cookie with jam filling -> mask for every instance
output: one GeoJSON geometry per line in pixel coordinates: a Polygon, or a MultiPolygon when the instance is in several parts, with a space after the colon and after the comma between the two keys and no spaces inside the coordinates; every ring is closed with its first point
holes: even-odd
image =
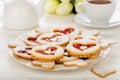
{"type": "Polygon", "coordinates": [[[69,55],[81,58],[94,58],[91,56],[95,56],[96,54],[96,58],[98,56],[101,50],[100,44],[99,43],[95,43],[97,42],[92,40],[87,40],[81,39],[83,40],[75,40],[71,42],[67,45],[67,50],[69,54],[69,55]]]}
{"type": "Polygon", "coordinates": [[[64,53],[64,49],[62,47],[52,44],[43,44],[45,45],[41,45],[33,48],[31,52],[31,54],[36,60],[43,61],[54,61],[58,60],[63,57],[64,53]]]}
{"type": "Polygon", "coordinates": [[[40,44],[37,42],[37,38],[43,33],[39,33],[33,32],[32,33],[27,35],[24,39],[24,43],[29,46],[35,46],[40,44]]]}
{"type": "Polygon", "coordinates": [[[44,34],[38,37],[37,42],[38,40],[39,44],[54,44],[58,45],[63,46],[67,45],[69,41],[69,37],[60,33],[47,33],[45,34],[44,34]]]}
{"type": "Polygon", "coordinates": [[[77,27],[71,26],[64,26],[62,27],[54,27],[52,30],[52,32],[57,33],[55,32],[60,33],[61,33],[65,35],[67,35],[71,38],[79,34],[79,29],[77,27]]]}
{"type": "Polygon", "coordinates": [[[30,51],[31,51],[33,47],[31,46],[19,46],[21,47],[17,47],[13,49],[14,56],[17,58],[29,60],[33,60],[33,57],[31,55],[30,51]]]}

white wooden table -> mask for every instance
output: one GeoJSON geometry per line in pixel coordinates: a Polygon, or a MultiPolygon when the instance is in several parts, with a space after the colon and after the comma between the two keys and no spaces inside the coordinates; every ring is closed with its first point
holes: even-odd
{"type": "MultiPolygon", "coordinates": [[[[33,69],[29,68],[26,67],[18,63],[13,59],[9,56],[8,51],[7,45],[8,41],[9,41],[16,38],[16,37],[25,32],[27,32],[31,30],[17,31],[9,30],[4,28],[2,24],[2,21],[0,21],[0,80],[32,80],[120,80],[120,48],[120,44],[117,44],[113,46],[109,56],[102,62],[95,65],[101,65],[110,67],[114,67],[117,71],[117,73],[110,76],[104,79],[102,79],[96,76],[92,73],[90,72],[89,68],[75,70],[69,71],[62,71],[54,72],[38,70],[33,69]]],[[[99,29],[99,30],[104,37],[110,39],[114,39],[120,42],[120,26],[117,27],[108,29],[99,29]]],[[[91,30],[91,28],[86,28],[89,30],[91,30]]],[[[118,8],[120,12],[120,8],[118,6],[118,8]]],[[[74,21],[73,22],[74,24],[74,21]]]]}

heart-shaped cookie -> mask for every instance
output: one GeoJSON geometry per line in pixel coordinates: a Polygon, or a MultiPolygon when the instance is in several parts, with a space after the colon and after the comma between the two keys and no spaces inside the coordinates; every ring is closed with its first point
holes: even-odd
{"type": "Polygon", "coordinates": [[[108,47],[113,44],[114,44],[118,42],[114,40],[105,39],[101,39],[100,42],[101,47],[104,49],[108,47]]]}
{"type": "Polygon", "coordinates": [[[79,60],[75,60],[69,61],[63,63],[65,67],[66,66],[75,66],[81,68],[89,66],[87,65],[89,64],[85,61],[80,59],[79,60]]]}
{"type": "Polygon", "coordinates": [[[85,29],[82,29],[80,32],[81,35],[88,35],[99,36],[100,34],[100,32],[96,30],[91,30],[89,31],[85,29]]]}
{"type": "Polygon", "coordinates": [[[29,46],[35,46],[40,44],[37,42],[37,38],[43,33],[39,33],[31,32],[31,34],[28,34],[24,39],[25,44],[29,46]]]}
{"type": "Polygon", "coordinates": [[[106,65],[107,66],[96,66],[91,68],[91,72],[93,72],[93,73],[101,78],[104,78],[117,72],[116,71],[114,68],[113,68],[106,65]]]}
{"type": "Polygon", "coordinates": [[[98,42],[99,42],[99,38],[95,36],[91,35],[78,35],[74,37],[73,40],[79,40],[84,39],[87,40],[85,39],[92,40],[98,42]]]}
{"type": "Polygon", "coordinates": [[[25,45],[32,46],[38,45],[40,44],[36,41],[37,39],[37,37],[30,36],[28,37],[23,41],[27,44],[25,45]]]}
{"type": "Polygon", "coordinates": [[[65,46],[69,41],[69,37],[60,33],[48,33],[44,34],[39,37],[38,37],[37,41],[41,44],[56,44],[61,46],[65,46]]]}
{"type": "Polygon", "coordinates": [[[33,47],[31,46],[19,46],[21,47],[17,47],[13,49],[14,55],[15,57],[23,59],[32,60],[33,60],[33,59],[30,52],[31,51],[33,47]]]}
{"type": "Polygon", "coordinates": [[[78,58],[70,56],[63,56],[60,60],[59,58],[59,62],[63,63],[64,62],[71,61],[79,59],[78,58]]]}
{"type": "Polygon", "coordinates": [[[101,50],[100,44],[95,41],[86,39],[81,39],[83,40],[75,40],[71,42],[67,45],[67,48],[69,55],[81,58],[90,58],[90,57],[95,55],[99,55],[99,54],[101,50]]]}
{"type": "Polygon", "coordinates": [[[63,26],[65,27],[61,26],[63,27],[54,27],[52,31],[53,32],[57,33],[55,32],[60,33],[61,33],[65,35],[67,35],[72,38],[74,36],[78,35],[79,33],[79,29],[77,27],[69,26],[63,26]]]}
{"type": "Polygon", "coordinates": [[[35,66],[37,66],[47,70],[51,70],[55,68],[55,62],[46,62],[36,61],[32,61],[32,64],[35,66]]]}
{"type": "Polygon", "coordinates": [[[62,47],[52,44],[44,44],[46,45],[41,45],[33,48],[31,52],[31,54],[36,60],[47,61],[55,61],[63,57],[64,53],[64,49],[62,47]]]}

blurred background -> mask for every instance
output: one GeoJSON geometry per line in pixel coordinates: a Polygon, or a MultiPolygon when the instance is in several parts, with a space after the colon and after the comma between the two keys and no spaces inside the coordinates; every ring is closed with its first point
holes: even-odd
{"type": "MultiPolygon", "coordinates": [[[[3,12],[4,6],[3,2],[0,1],[0,18],[2,16],[3,12]]],[[[116,0],[118,4],[117,5],[116,10],[119,11],[120,11],[120,0],[116,0]]],[[[35,5],[41,0],[27,0],[29,1],[35,5]]],[[[13,0],[3,0],[7,2],[8,2],[8,3],[12,1],[13,0]]]]}
{"type": "MultiPolygon", "coordinates": [[[[4,7],[4,4],[1,0],[0,2],[0,18],[2,16],[4,7]]],[[[27,0],[29,1],[35,5],[41,0],[27,0]]],[[[4,0],[5,2],[9,2],[8,3],[12,1],[13,0],[4,0]]]]}

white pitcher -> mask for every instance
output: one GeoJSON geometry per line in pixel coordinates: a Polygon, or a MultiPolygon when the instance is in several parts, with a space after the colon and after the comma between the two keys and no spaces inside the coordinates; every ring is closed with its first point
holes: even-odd
{"type": "Polygon", "coordinates": [[[35,5],[36,11],[37,9],[37,13],[39,17],[39,18],[43,16],[44,14],[45,8],[44,10],[45,6],[45,1],[47,0],[38,0],[40,1],[36,4],[38,5],[35,5]]]}
{"type": "Polygon", "coordinates": [[[37,12],[35,8],[31,3],[26,0],[13,0],[12,2],[8,3],[7,4],[4,0],[0,0],[1,1],[2,1],[5,5],[3,13],[3,18],[2,16],[4,26],[11,29],[17,29],[19,30],[28,29],[38,26],[39,22],[39,18],[37,14],[37,12]]]}

